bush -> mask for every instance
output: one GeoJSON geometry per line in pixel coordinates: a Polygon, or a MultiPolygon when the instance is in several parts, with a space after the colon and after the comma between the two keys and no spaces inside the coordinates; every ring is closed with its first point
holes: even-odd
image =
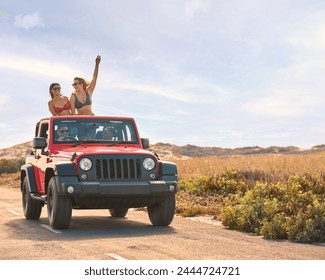
{"type": "Polygon", "coordinates": [[[222,174],[217,176],[216,175],[210,176],[204,176],[193,179],[179,180],[179,189],[198,195],[206,194],[210,194],[226,196],[230,194],[240,193],[242,194],[246,192],[248,188],[247,184],[244,177],[242,177],[239,173],[235,171],[229,170],[222,174]]]}
{"type": "Polygon", "coordinates": [[[286,229],[286,217],[284,213],[278,213],[276,214],[275,214],[272,220],[267,220],[267,219],[262,222],[262,226],[260,230],[260,234],[264,236],[265,238],[270,239],[287,239],[288,235],[286,229]]]}
{"type": "Polygon", "coordinates": [[[308,206],[306,212],[301,211],[295,216],[289,217],[287,222],[288,232],[288,239],[295,241],[307,243],[314,242],[325,242],[325,203],[320,204],[316,199],[313,204],[308,206]]]}
{"type": "Polygon", "coordinates": [[[224,225],[232,229],[238,229],[264,235],[265,238],[278,239],[288,238],[289,240],[301,242],[321,242],[325,240],[325,208],[324,193],[319,192],[320,187],[315,178],[307,182],[305,176],[303,179],[293,176],[289,178],[287,183],[257,183],[254,188],[246,192],[243,197],[237,197],[237,203],[226,201],[222,213],[222,221],[224,225]]]}
{"type": "Polygon", "coordinates": [[[180,180],[179,185],[180,193],[186,193],[190,196],[189,203],[178,203],[178,214],[185,216],[204,214],[211,214],[220,218],[224,226],[257,234],[269,239],[287,239],[298,242],[323,242],[325,238],[325,177],[324,173],[306,174],[302,176],[288,176],[287,180],[275,182],[273,178],[269,179],[261,173],[244,172],[229,170],[220,175],[198,177],[194,179],[180,180]],[[251,175],[256,173],[263,181],[258,181],[251,175]],[[247,186],[249,181],[254,181],[254,185],[247,186]]]}
{"type": "Polygon", "coordinates": [[[15,173],[19,171],[21,166],[24,164],[24,159],[11,160],[5,159],[0,159],[0,174],[7,173],[15,173]]]}

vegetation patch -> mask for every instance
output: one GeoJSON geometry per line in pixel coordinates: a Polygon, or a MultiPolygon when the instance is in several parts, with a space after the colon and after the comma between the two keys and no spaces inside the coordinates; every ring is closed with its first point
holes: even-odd
{"type": "Polygon", "coordinates": [[[325,241],[325,185],[324,174],[317,174],[313,175],[309,174],[302,176],[291,176],[287,181],[281,182],[268,182],[263,179],[263,181],[256,181],[254,185],[250,185],[251,179],[246,176],[251,172],[241,172],[229,170],[220,175],[205,176],[194,179],[186,179],[179,182],[180,195],[178,197],[179,201],[177,208],[178,213],[183,216],[209,214],[222,221],[223,225],[231,229],[235,229],[250,232],[258,235],[262,235],[268,239],[287,239],[292,241],[308,243],[325,241]],[[184,192],[188,196],[185,200],[184,192]]]}
{"type": "Polygon", "coordinates": [[[25,160],[25,159],[21,158],[23,159],[0,159],[0,174],[7,173],[15,173],[19,171],[20,171],[21,166],[24,164],[25,160]]]}
{"type": "Polygon", "coordinates": [[[20,186],[20,173],[2,173],[4,174],[0,174],[0,185],[1,187],[10,188],[19,188],[20,186]]]}

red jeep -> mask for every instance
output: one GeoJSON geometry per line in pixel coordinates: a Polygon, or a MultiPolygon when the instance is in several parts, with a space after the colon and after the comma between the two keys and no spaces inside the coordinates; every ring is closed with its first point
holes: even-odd
{"type": "Polygon", "coordinates": [[[140,138],[134,119],[130,118],[99,116],[59,116],[40,120],[36,125],[35,134],[33,145],[34,151],[26,157],[26,162],[21,168],[21,181],[22,201],[24,214],[27,219],[39,219],[43,205],[47,204],[48,217],[50,226],[55,229],[63,229],[68,227],[70,223],[73,209],[108,209],[112,217],[124,217],[127,213],[129,208],[147,207],[149,219],[154,226],[167,226],[172,222],[175,210],[175,200],[178,184],[177,166],[173,163],[159,160],[158,156],[147,150],[149,146],[149,140],[145,138],[140,138]]]}

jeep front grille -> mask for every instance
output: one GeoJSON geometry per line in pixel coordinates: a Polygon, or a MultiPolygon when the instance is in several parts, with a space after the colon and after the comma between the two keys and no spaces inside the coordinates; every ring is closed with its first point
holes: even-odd
{"type": "Polygon", "coordinates": [[[139,159],[98,159],[95,161],[96,175],[96,179],[136,179],[141,178],[141,163],[139,159]]]}

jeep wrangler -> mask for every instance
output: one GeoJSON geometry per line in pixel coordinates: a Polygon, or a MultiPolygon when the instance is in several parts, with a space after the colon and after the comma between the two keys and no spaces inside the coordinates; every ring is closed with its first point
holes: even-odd
{"type": "Polygon", "coordinates": [[[140,137],[134,118],[99,116],[80,116],[59,116],[42,119],[36,124],[35,135],[33,139],[33,150],[26,157],[25,163],[21,168],[20,174],[23,212],[26,218],[32,220],[39,219],[43,206],[47,204],[47,209],[49,224],[53,229],[64,229],[69,227],[72,215],[72,209],[107,209],[112,217],[126,217],[129,208],[137,208],[146,207],[150,221],[155,226],[167,226],[173,221],[175,210],[175,198],[178,187],[178,180],[177,167],[175,163],[160,160],[157,155],[149,151],[149,139],[140,137]]]}

